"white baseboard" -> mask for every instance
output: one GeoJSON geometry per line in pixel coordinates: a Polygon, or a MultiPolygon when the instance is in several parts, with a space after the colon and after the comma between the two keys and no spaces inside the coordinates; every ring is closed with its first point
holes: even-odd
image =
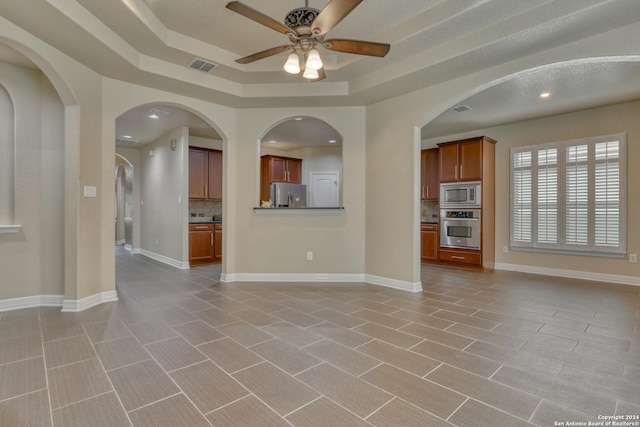
{"type": "Polygon", "coordinates": [[[411,292],[418,292],[422,291],[421,282],[411,283],[377,276],[360,274],[318,274],[296,273],[237,273],[227,274],[223,273],[221,276],[221,282],[229,283],[232,282],[309,282],[316,283],[320,282],[335,283],[366,283],[411,292]]]}
{"type": "Polygon", "coordinates": [[[0,312],[16,310],[37,307],[62,307],[64,298],[64,295],[34,295],[36,296],[23,297],[0,300],[0,312]]]}
{"type": "Polygon", "coordinates": [[[409,282],[372,275],[365,275],[365,282],[376,285],[410,292],[422,292],[422,287],[421,282],[417,282],[413,283],[409,282]]]}
{"type": "Polygon", "coordinates": [[[240,273],[224,274],[221,274],[221,282],[364,282],[364,275],[360,274],[325,274],[303,273],[240,273]]]}
{"type": "Polygon", "coordinates": [[[501,270],[523,272],[527,273],[560,277],[586,280],[603,282],[627,285],[640,286],[640,278],[633,276],[627,276],[572,270],[540,267],[524,265],[501,263],[495,263],[495,270],[501,270]]]}
{"type": "Polygon", "coordinates": [[[92,307],[98,305],[102,303],[116,301],[118,300],[117,293],[115,290],[92,295],[79,300],[70,300],[64,299],[62,306],[62,312],[79,312],[92,307]]]}
{"type": "MultiPolygon", "coordinates": [[[[141,249],[139,248],[132,248],[131,246],[130,250],[132,254],[141,254],[141,249]]],[[[126,250],[126,245],[125,248],[126,250]]]]}
{"type": "Polygon", "coordinates": [[[144,249],[139,249],[140,252],[136,252],[132,251],[132,253],[139,253],[143,255],[158,261],[169,265],[179,269],[189,269],[190,267],[189,262],[184,262],[173,259],[144,249]]]}

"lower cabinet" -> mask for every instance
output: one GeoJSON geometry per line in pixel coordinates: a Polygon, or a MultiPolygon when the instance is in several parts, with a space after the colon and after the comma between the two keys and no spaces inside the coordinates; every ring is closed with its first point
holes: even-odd
{"type": "Polygon", "coordinates": [[[213,239],[214,243],[214,263],[222,263],[222,223],[214,223],[214,235],[213,239]]]}
{"type": "Polygon", "coordinates": [[[199,224],[189,224],[189,262],[191,266],[218,263],[222,261],[222,223],[199,223],[199,224]]]}
{"type": "Polygon", "coordinates": [[[481,252],[478,250],[463,249],[445,248],[440,248],[439,253],[439,260],[443,262],[474,266],[482,266],[482,259],[481,252]]]}
{"type": "Polygon", "coordinates": [[[429,224],[421,223],[421,261],[438,261],[439,242],[438,229],[438,224],[429,224]]]}

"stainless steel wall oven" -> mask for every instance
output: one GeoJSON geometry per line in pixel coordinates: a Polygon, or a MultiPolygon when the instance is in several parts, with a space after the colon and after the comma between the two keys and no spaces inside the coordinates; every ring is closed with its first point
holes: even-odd
{"type": "Polygon", "coordinates": [[[451,248],[480,249],[481,245],[481,213],[480,209],[455,210],[453,209],[441,209],[440,216],[441,227],[440,230],[440,246],[451,248]]]}

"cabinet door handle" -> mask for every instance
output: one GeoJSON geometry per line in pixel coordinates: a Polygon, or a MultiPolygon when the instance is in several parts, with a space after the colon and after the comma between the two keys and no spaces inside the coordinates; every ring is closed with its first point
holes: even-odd
{"type": "Polygon", "coordinates": [[[451,258],[456,259],[460,259],[464,260],[466,258],[462,256],[458,256],[452,255],[451,258]]]}
{"type": "Polygon", "coordinates": [[[211,237],[211,245],[212,247],[214,243],[213,238],[213,232],[210,237],[211,237]]]}
{"type": "Polygon", "coordinates": [[[455,165],[454,170],[454,179],[458,180],[458,167],[459,166],[455,165]]]}
{"type": "Polygon", "coordinates": [[[463,177],[463,166],[464,165],[460,164],[460,179],[464,178],[463,177]]]}
{"type": "Polygon", "coordinates": [[[427,184],[426,189],[427,187],[427,198],[430,198],[430,188],[427,184]]]}
{"type": "Polygon", "coordinates": [[[199,229],[206,229],[209,227],[205,226],[197,226],[194,228],[199,229]]]}
{"type": "Polygon", "coordinates": [[[208,185],[205,184],[205,198],[208,198],[208,185]]]}

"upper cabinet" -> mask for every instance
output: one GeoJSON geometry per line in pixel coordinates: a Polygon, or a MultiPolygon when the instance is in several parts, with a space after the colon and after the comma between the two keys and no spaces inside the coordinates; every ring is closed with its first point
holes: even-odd
{"type": "Polygon", "coordinates": [[[265,155],[261,157],[261,168],[260,201],[270,200],[270,182],[286,182],[299,184],[302,183],[302,161],[301,159],[269,155],[265,155]]]}
{"type": "Polygon", "coordinates": [[[483,163],[488,144],[495,144],[496,141],[486,137],[478,137],[469,139],[438,144],[439,148],[440,182],[473,181],[483,180],[483,163]]]}
{"type": "Polygon", "coordinates": [[[439,198],[439,155],[438,148],[437,148],[422,150],[421,153],[421,200],[437,201],[439,198]]]}
{"type": "Polygon", "coordinates": [[[222,151],[210,150],[193,148],[189,148],[189,199],[195,199],[222,200],[222,151]]]}

